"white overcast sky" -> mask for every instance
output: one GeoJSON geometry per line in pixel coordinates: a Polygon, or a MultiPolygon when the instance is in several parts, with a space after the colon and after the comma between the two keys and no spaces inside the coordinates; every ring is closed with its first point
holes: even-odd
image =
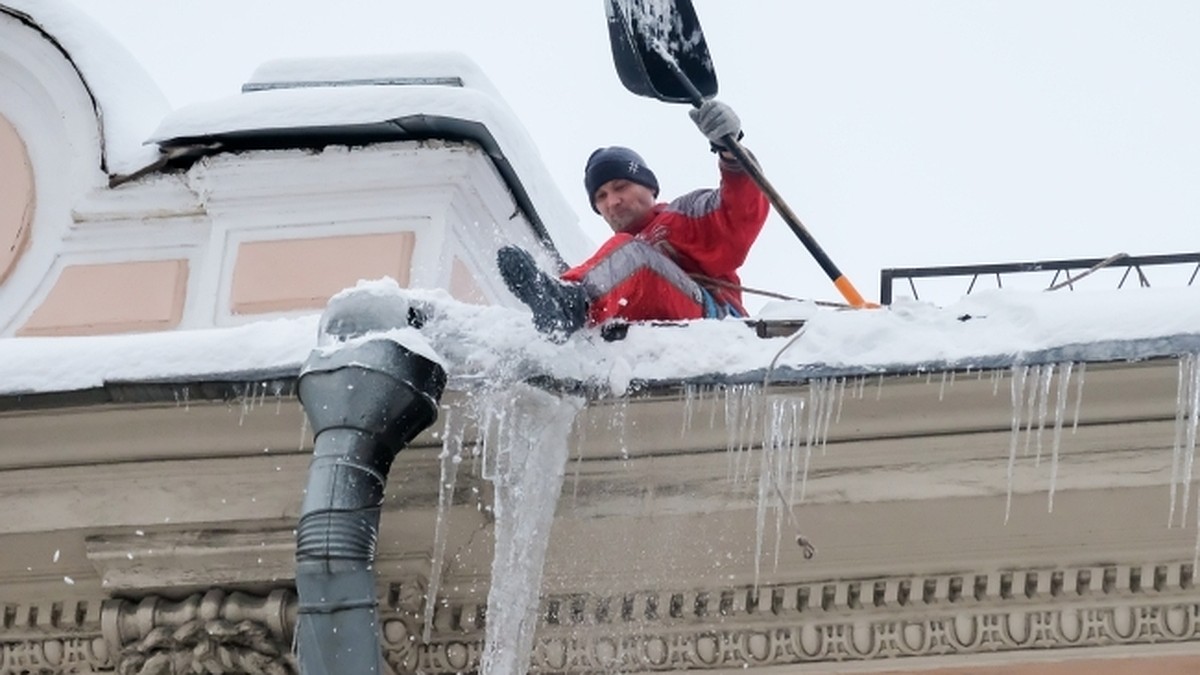
{"type": "MultiPolygon", "coordinates": [[[[1190,0],[693,0],[714,59],[723,99],[743,117],[746,145],[759,156],[767,175],[817,240],[866,297],[877,298],[879,269],[890,267],[1200,251],[1200,2],[1190,0]]],[[[602,0],[368,0],[267,2],[263,0],[76,0],[141,61],[175,107],[236,93],[257,65],[273,58],[454,50],[475,59],[521,118],[585,230],[598,243],[608,230],[589,208],[581,183],[582,163],[600,145],[625,144],[640,151],[659,177],[665,198],[716,182],[713,158],[681,106],[636,97],[622,88],[613,69],[602,0]]],[[[840,298],[785,224],[773,217],[742,272],[745,284],[805,297],[840,298]]]]}

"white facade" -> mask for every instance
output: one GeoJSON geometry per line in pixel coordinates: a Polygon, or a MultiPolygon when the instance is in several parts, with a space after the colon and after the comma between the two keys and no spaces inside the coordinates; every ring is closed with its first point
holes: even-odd
{"type": "MultiPolygon", "coordinates": [[[[511,242],[535,249],[548,265],[579,259],[589,249],[516,121],[474,67],[454,57],[282,62],[263,66],[240,95],[169,113],[139,71],[61,2],[0,1],[0,357],[36,363],[36,371],[0,364],[0,551],[0,673],[152,672],[167,661],[234,672],[288,672],[295,619],[294,530],[312,446],[294,388],[299,365],[315,341],[315,316],[331,295],[365,278],[392,277],[400,287],[444,290],[459,303],[516,307],[494,270],[494,249],[511,242]],[[167,362],[221,342],[203,365],[141,369],[138,360],[167,362]],[[124,359],[106,371],[103,354],[124,359]]],[[[924,365],[791,363],[765,392],[761,383],[776,342],[723,382],[681,368],[723,348],[750,351],[740,325],[696,327],[708,343],[630,338],[626,349],[595,340],[559,347],[538,342],[523,315],[478,311],[462,326],[514,335],[509,351],[471,352],[478,336],[446,331],[437,347],[462,360],[489,357],[543,387],[582,406],[566,439],[570,453],[540,581],[530,668],[539,672],[761,671],[806,673],[1183,674],[1200,669],[1200,596],[1196,591],[1194,509],[1182,528],[1180,471],[1195,410],[1186,406],[1200,327],[1180,309],[1169,332],[1095,349],[1071,343],[1036,352],[990,355],[984,367],[945,362],[945,371],[918,372],[940,355],[926,335],[907,338],[924,365]],[[567,374],[526,365],[548,355],[576,358],[567,374]],[[1078,418],[1047,394],[1055,386],[1078,405],[1078,418]],[[677,373],[634,367],[663,361],[677,373]],[[797,535],[817,546],[809,559],[797,535]]],[[[473,672],[482,658],[496,542],[496,486],[471,455],[447,488],[445,453],[457,422],[465,448],[485,437],[478,394],[488,388],[464,368],[442,401],[442,420],[398,456],[388,485],[376,562],[383,656],[395,672],[473,672]]],[[[902,334],[905,316],[883,315],[893,333],[850,317],[849,331],[814,331],[802,348],[856,340],[860,358],[878,355],[880,336],[902,334]]],[[[985,338],[989,324],[949,318],[985,338]]]]}

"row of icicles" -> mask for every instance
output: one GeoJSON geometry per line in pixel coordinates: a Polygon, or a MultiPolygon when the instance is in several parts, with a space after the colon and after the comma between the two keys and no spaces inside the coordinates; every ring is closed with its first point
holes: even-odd
{"type": "MultiPolygon", "coordinates": [[[[702,403],[708,406],[708,426],[714,429],[720,414],[725,418],[728,479],[736,486],[756,488],[755,586],[770,529],[774,536],[774,559],[778,565],[781,542],[794,540],[808,558],[816,553],[815,547],[803,534],[794,509],[805,501],[813,455],[826,453],[830,430],[840,422],[845,399],[882,398],[884,376],[814,378],[800,392],[776,393],[760,385],[685,386],[681,437],[688,435],[697,423],[696,412],[702,403]]],[[[1032,457],[1036,467],[1049,460],[1048,512],[1053,512],[1063,435],[1077,431],[1084,390],[1086,363],[1066,362],[1036,365],[1015,365],[1007,369],[967,371],[966,376],[992,378],[993,394],[999,398],[1004,380],[1008,380],[1012,419],[1008,450],[1005,524],[1010,519],[1015,465],[1019,457],[1032,457]]],[[[503,438],[512,434],[503,395],[472,396],[473,403],[452,414],[443,437],[441,494],[426,626],[430,627],[445,549],[446,512],[452,500],[458,466],[467,457],[484,480],[497,480],[497,457],[504,455],[503,438]],[[470,426],[481,431],[474,441],[464,443],[464,430],[470,426]]],[[[1168,526],[1183,526],[1188,515],[1200,406],[1200,355],[1190,354],[1180,357],[1171,478],[1168,526]]],[[[638,430],[627,430],[628,399],[612,406],[606,430],[620,448],[621,457],[627,460],[626,439],[638,430]]],[[[962,373],[942,372],[939,401],[962,373]]],[[[576,442],[587,433],[581,417],[576,423],[576,442]]],[[[1200,562],[1200,521],[1198,517],[1196,556],[1200,562]]],[[[934,374],[927,374],[927,382],[933,383],[934,374]]]]}
{"type": "MultiPolygon", "coordinates": [[[[696,404],[712,397],[711,415],[723,405],[727,433],[728,475],[733,484],[757,487],[755,571],[756,585],[768,526],[768,513],[774,509],[774,558],[777,566],[785,524],[793,529],[795,540],[811,558],[816,549],[801,532],[794,508],[805,500],[814,452],[824,455],[831,426],[840,421],[845,398],[865,399],[872,387],[877,401],[882,395],[883,376],[813,378],[802,393],[772,394],[757,384],[685,388],[682,435],[686,435],[694,422],[696,404]]],[[[1011,415],[1006,478],[1005,524],[1010,520],[1016,461],[1021,457],[1032,457],[1036,468],[1049,461],[1048,512],[1053,512],[1060,467],[1060,451],[1065,431],[1073,434],[1078,430],[1087,363],[1068,362],[1013,366],[1009,369],[967,372],[979,378],[990,376],[994,395],[1000,396],[1003,380],[1008,379],[1011,415]]],[[[1179,357],[1176,409],[1172,457],[1168,527],[1183,526],[1188,518],[1200,408],[1200,355],[1188,354],[1179,357]]],[[[941,372],[939,401],[959,373],[941,372]]],[[[1197,517],[1196,563],[1200,565],[1200,517],[1197,517]]],[[[933,383],[934,374],[927,374],[927,382],[933,383]]],[[[1200,497],[1196,509],[1200,515],[1200,497]]]]}

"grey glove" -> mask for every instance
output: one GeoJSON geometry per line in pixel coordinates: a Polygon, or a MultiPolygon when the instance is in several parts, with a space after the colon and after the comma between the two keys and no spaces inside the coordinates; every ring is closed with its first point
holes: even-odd
{"type": "Polygon", "coordinates": [[[740,138],[741,124],[738,116],[729,105],[714,99],[705,101],[700,107],[689,110],[689,115],[700,130],[715,147],[722,147],[724,138],[729,135],[740,138]]]}

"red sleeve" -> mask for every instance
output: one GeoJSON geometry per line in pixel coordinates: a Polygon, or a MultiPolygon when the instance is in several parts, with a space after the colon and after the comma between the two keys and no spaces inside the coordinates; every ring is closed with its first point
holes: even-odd
{"type": "Polygon", "coordinates": [[[732,281],[736,281],[736,270],[743,264],[751,246],[760,232],[769,212],[769,202],[752,178],[737,163],[721,160],[721,183],[717,190],[698,190],[682,196],[671,202],[661,216],[644,234],[654,243],[663,243],[679,264],[687,271],[732,281]]]}

